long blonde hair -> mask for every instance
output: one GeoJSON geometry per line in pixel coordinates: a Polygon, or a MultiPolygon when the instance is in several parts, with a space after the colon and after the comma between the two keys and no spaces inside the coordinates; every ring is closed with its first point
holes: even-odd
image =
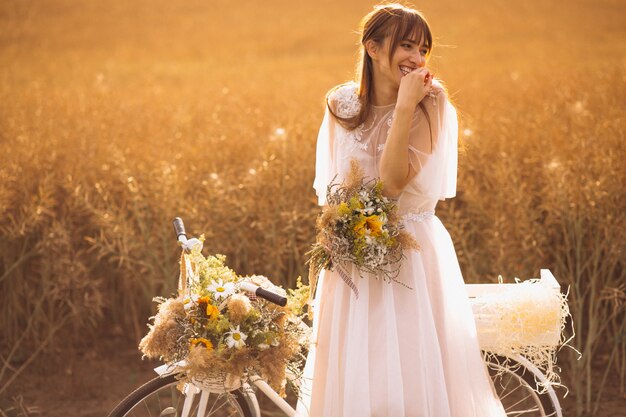
{"type": "MultiPolygon", "coordinates": [[[[390,41],[389,56],[389,63],[391,64],[392,57],[401,42],[406,39],[423,39],[429,55],[432,48],[433,42],[431,30],[426,20],[419,11],[399,4],[385,4],[377,6],[363,18],[360,25],[361,45],[360,58],[357,63],[357,71],[358,97],[361,104],[360,110],[356,115],[348,117],[342,117],[336,114],[331,105],[329,99],[332,94],[340,85],[330,90],[326,98],[329,111],[344,128],[352,130],[363,124],[369,115],[372,101],[373,67],[372,60],[366,50],[366,43],[371,40],[380,45],[389,37],[390,41]]],[[[430,121],[423,103],[418,104],[426,116],[430,127],[430,121]]]]}

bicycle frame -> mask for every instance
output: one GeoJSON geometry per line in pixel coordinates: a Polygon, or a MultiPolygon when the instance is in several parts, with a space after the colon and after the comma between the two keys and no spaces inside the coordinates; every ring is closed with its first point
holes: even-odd
{"type": "Polygon", "coordinates": [[[527,359],[519,354],[514,356],[510,356],[510,358],[518,362],[533,374],[536,379],[546,390],[553,404],[557,405],[556,408],[556,417],[562,417],[562,411],[560,407],[560,403],[556,394],[553,388],[550,384],[543,372],[527,359]]]}
{"type": "MultiPolygon", "coordinates": [[[[255,417],[261,417],[260,407],[255,395],[248,394],[255,394],[250,384],[252,384],[262,392],[289,417],[296,417],[296,410],[287,403],[267,382],[257,375],[253,375],[248,378],[246,382],[242,384],[242,390],[247,394],[246,398],[255,417]]],[[[211,391],[196,384],[189,383],[185,385],[183,392],[185,396],[185,400],[182,413],[180,417],[193,417],[189,414],[196,395],[200,394],[200,401],[198,405],[197,413],[196,417],[201,417],[205,415],[208,398],[212,392],[211,391]]],[[[155,368],[155,372],[162,377],[169,375],[178,373],[181,369],[180,363],[173,365],[163,365],[155,368]]]]}

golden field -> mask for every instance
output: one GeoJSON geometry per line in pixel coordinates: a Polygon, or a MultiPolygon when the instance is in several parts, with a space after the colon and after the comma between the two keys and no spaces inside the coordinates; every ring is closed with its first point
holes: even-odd
{"type": "MultiPolygon", "coordinates": [[[[299,4],[285,1],[127,1],[11,0],[0,3],[0,398],[0,410],[10,415],[21,394],[26,404],[37,397],[23,385],[34,374],[62,369],[66,356],[95,348],[104,339],[136,342],[144,333],[154,297],[175,291],[178,252],[169,219],[183,216],[190,234],[206,234],[205,251],[227,254],[229,265],[240,273],[264,274],[286,286],[293,286],[298,275],[306,276],[305,254],[313,240],[317,209],[313,190],[315,137],[323,112],[325,91],[353,77],[358,22],[375,2],[323,0],[299,4]]],[[[444,0],[417,4],[430,21],[437,42],[430,67],[445,82],[460,114],[461,147],[458,198],[440,203],[438,214],[450,230],[467,282],[536,277],[540,268],[549,268],[568,292],[576,336],[570,344],[583,353],[582,358],[565,349],[559,357],[567,387],[566,415],[613,415],[606,406],[624,400],[626,368],[625,198],[626,6],[621,1],[521,2],[444,0]]],[[[46,404],[37,404],[47,416],[46,404]]]]}

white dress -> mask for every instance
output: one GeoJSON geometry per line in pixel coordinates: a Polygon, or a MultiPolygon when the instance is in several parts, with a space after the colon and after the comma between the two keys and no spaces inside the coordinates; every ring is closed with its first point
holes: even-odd
{"type": "MultiPolygon", "coordinates": [[[[321,271],[315,298],[313,340],[307,361],[297,415],[315,417],[500,417],[506,415],[494,391],[480,352],[473,317],[458,262],[450,236],[434,212],[437,201],[455,196],[457,161],[457,115],[439,84],[435,84],[431,93],[423,101],[429,114],[432,139],[424,113],[417,107],[410,134],[410,160],[418,174],[399,196],[398,206],[407,230],[414,235],[421,247],[420,251],[407,251],[398,279],[409,287],[372,278],[361,278],[353,268],[352,279],[358,288],[358,296],[335,272],[321,271]]],[[[340,181],[350,169],[350,160],[357,159],[367,176],[378,177],[378,164],[391,123],[394,105],[374,108],[370,119],[354,131],[346,131],[327,111],[318,136],[315,187],[321,205],[325,204],[326,187],[331,180],[340,181]]],[[[335,90],[330,101],[340,116],[354,115],[359,109],[355,83],[350,83],[335,90]]]]}

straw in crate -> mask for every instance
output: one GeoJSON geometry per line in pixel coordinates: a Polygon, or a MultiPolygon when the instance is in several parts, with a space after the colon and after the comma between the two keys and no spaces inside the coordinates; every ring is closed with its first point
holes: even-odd
{"type": "Polygon", "coordinates": [[[541,278],[508,284],[470,284],[466,286],[474,314],[478,338],[482,349],[488,353],[510,357],[517,355],[522,355],[538,367],[544,370],[549,379],[555,381],[559,377],[553,370],[556,358],[556,352],[559,346],[567,343],[564,334],[567,319],[570,315],[566,295],[561,292],[559,284],[549,270],[541,269],[541,278]]]}

